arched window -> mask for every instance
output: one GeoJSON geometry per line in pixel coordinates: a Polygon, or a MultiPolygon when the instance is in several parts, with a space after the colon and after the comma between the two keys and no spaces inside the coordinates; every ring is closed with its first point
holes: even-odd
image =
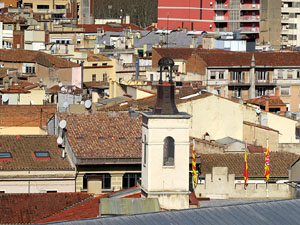
{"type": "Polygon", "coordinates": [[[175,142],[173,138],[169,136],[164,139],[163,154],[163,166],[174,166],[174,153],[175,147],[174,142],[175,142]]]}

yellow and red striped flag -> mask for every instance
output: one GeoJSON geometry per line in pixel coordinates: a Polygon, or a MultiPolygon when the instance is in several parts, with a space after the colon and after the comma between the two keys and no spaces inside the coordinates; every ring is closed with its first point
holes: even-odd
{"type": "Polygon", "coordinates": [[[195,141],[193,138],[193,142],[192,155],[192,164],[193,176],[194,188],[196,188],[197,184],[197,178],[196,167],[195,152],[195,141]]]}
{"type": "Polygon", "coordinates": [[[267,147],[265,155],[265,172],[264,177],[266,178],[266,182],[270,181],[269,180],[270,173],[269,168],[269,148],[268,139],[267,142],[267,147]]]}
{"type": "Polygon", "coordinates": [[[245,142],[245,146],[244,161],[244,187],[246,190],[248,179],[248,175],[249,175],[248,171],[248,167],[247,154],[247,141],[245,142]]]}

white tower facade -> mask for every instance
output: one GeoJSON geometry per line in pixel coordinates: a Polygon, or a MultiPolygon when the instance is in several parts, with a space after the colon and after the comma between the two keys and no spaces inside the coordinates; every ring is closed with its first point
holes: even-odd
{"type": "Polygon", "coordinates": [[[161,208],[170,209],[180,209],[189,208],[189,161],[190,157],[189,142],[190,115],[186,113],[180,113],[177,109],[174,100],[174,86],[171,79],[168,84],[160,82],[158,86],[158,94],[156,107],[152,113],[148,112],[142,113],[142,129],[143,139],[142,162],[142,193],[144,197],[151,198],[158,198],[161,208]]]}

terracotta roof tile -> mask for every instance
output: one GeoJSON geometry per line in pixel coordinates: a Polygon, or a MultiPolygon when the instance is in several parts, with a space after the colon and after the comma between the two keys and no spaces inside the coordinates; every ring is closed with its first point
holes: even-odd
{"type": "MultiPolygon", "coordinates": [[[[200,154],[202,177],[206,174],[211,174],[213,167],[228,167],[229,174],[235,174],[236,177],[244,177],[244,154],[225,153],[227,154],[200,154]]],[[[270,177],[288,177],[288,168],[298,157],[296,154],[284,152],[270,152],[270,177]]],[[[258,153],[256,154],[248,154],[249,177],[264,177],[264,163],[265,157],[264,153],[258,153]]]]}
{"type": "Polygon", "coordinates": [[[53,116],[57,109],[56,105],[54,104],[52,105],[1,105],[0,108],[0,126],[7,127],[15,127],[13,126],[22,127],[39,127],[46,126],[47,122],[47,120],[53,116]]]}
{"type": "Polygon", "coordinates": [[[285,105],[284,103],[279,96],[263,96],[261,97],[260,97],[252,99],[247,100],[247,104],[248,103],[260,106],[265,106],[266,104],[266,99],[269,99],[269,105],[272,106],[281,105],[285,105]]]}
{"type": "Polygon", "coordinates": [[[36,222],[39,223],[43,223],[59,221],[66,221],[83,219],[100,217],[99,216],[99,211],[100,213],[99,206],[99,199],[107,196],[105,195],[100,195],[102,196],[95,197],[69,208],[51,216],[43,219],[39,221],[36,222]]]}
{"type": "Polygon", "coordinates": [[[51,215],[84,200],[91,198],[91,195],[84,193],[38,193],[34,194],[0,194],[0,224],[8,224],[33,223],[51,215]]]}
{"type": "Polygon", "coordinates": [[[250,153],[264,153],[265,152],[263,147],[262,146],[248,145],[247,147],[250,153]]]}
{"type": "Polygon", "coordinates": [[[17,49],[0,49],[0,61],[7,62],[25,62],[36,63],[44,66],[47,67],[68,68],[73,67],[79,67],[80,65],[53,55],[38,51],[34,51],[17,49]]]}
{"type": "Polygon", "coordinates": [[[126,29],[137,30],[144,30],[143,28],[136,26],[138,25],[132,24],[110,24],[77,24],[77,27],[82,28],[84,28],[84,31],[87,33],[97,33],[97,28],[101,28],[104,32],[112,31],[110,32],[121,32],[126,29]]]}
{"type": "Polygon", "coordinates": [[[76,157],[81,158],[141,158],[141,150],[142,144],[141,140],[142,130],[141,116],[134,118],[130,117],[128,112],[115,113],[97,112],[92,114],[82,114],[58,113],[59,120],[65,119],[67,122],[67,130],[66,135],[76,157]]]}
{"type": "Polygon", "coordinates": [[[57,137],[56,136],[42,135],[23,136],[7,135],[0,135],[0,152],[10,152],[12,155],[12,161],[0,161],[0,170],[9,170],[13,171],[22,170],[74,170],[68,160],[61,158],[61,150],[58,146],[56,141],[57,137]],[[50,153],[50,160],[36,160],[34,157],[34,151],[46,151],[50,153]]]}

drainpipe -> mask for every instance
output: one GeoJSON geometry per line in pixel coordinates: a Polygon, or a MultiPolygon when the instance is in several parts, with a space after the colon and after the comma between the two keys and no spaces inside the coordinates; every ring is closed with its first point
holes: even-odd
{"type": "Polygon", "coordinates": [[[136,57],[136,80],[140,79],[139,78],[139,71],[140,73],[139,68],[139,57],[136,57]]]}
{"type": "Polygon", "coordinates": [[[83,89],[83,78],[84,68],[83,63],[84,65],[84,61],[83,60],[80,64],[81,68],[81,89],[83,89]]]}

